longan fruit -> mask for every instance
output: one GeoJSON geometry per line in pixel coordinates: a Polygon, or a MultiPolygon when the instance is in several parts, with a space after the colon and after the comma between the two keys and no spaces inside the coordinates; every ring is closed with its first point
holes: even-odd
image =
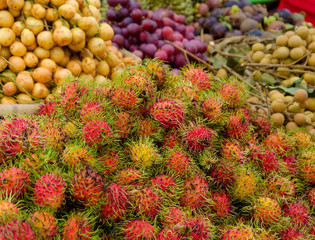
{"type": "Polygon", "coordinates": [[[295,100],[299,102],[304,102],[308,99],[308,95],[307,91],[303,89],[300,89],[296,91],[294,95],[295,100]]]}
{"type": "Polygon", "coordinates": [[[308,27],[304,26],[299,26],[296,31],[297,35],[301,37],[302,39],[306,39],[308,37],[309,33],[309,31],[308,27]]]}
{"type": "Polygon", "coordinates": [[[280,92],[272,94],[270,98],[271,102],[275,101],[276,100],[284,100],[284,95],[281,93],[280,92]]]}
{"type": "Polygon", "coordinates": [[[300,47],[296,47],[290,50],[290,57],[295,60],[300,59],[304,54],[304,52],[302,48],[300,47]]]}
{"type": "Polygon", "coordinates": [[[306,117],[304,113],[298,113],[294,115],[294,121],[298,126],[302,126],[306,124],[306,117]]]}
{"type": "Polygon", "coordinates": [[[278,36],[276,39],[276,44],[279,46],[286,46],[288,42],[288,37],[285,35],[280,35],[282,36],[278,36]]]}
{"type": "Polygon", "coordinates": [[[281,113],[285,111],[286,109],[286,105],[283,100],[278,100],[278,99],[274,101],[273,101],[271,105],[271,108],[274,113],[281,113]]]}
{"type": "Polygon", "coordinates": [[[274,51],[273,56],[280,59],[284,59],[289,57],[290,52],[289,48],[285,47],[286,46],[282,46],[280,47],[274,51]]]}
{"type": "Polygon", "coordinates": [[[256,43],[252,45],[252,49],[255,53],[257,51],[261,51],[265,50],[265,45],[261,43],[256,43]]]}
{"type": "Polygon", "coordinates": [[[295,32],[293,31],[288,31],[285,33],[285,37],[286,35],[289,39],[290,37],[295,35],[295,32]]]}
{"type": "Polygon", "coordinates": [[[315,66],[315,53],[312,53],[310,57],[308,59],[308,65],[311,66],[315,66]]]}
{"type": "Polygon", "coordinates": [[[282,126],[284,124],[285,118],[283,114],[281,113],[275,113],[271,115],[271,120],[274,124],[278,126],[282,126]]]}
{"type": "Polygon", "coordinates": [[[265,55],[262,51],[257,51],[253,54],[252,58],[255,63],[259,63],[263,58],[265,55]]]}
{"type": "Polygon", "coordinates": [[[298,125],[294,122],[288,122],[285,127],[286,131],[290,131],[294,130],[298,128],[298,125]]]}
{"type": "Polygon", "coordinates": [[[288,41],[288,46],[294,48],[294,47],[298,47],[304,44],[303,43],[303,42],[301,37],[296,35],[292,36],[291,36],[288,41]]]}

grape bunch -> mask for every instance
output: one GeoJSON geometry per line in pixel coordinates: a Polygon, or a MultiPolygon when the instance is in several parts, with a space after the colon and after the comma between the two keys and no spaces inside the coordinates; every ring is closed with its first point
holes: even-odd
{"type": "Polygon", "coordinates": [[[202,54],[207,50],[207,46],[198,38],[194,34],[194,26],[185,26],[185,16],[174,13],[172,10],[164,9],[160,9],[153,11],[142,9],[141,4],[133,0],[107,0],[108,4],[110,7],[106,13],[107,20],[113,27],[115,35],[112,42],[120,48],[124,47],[136,55],[141,58],[157,58],[164,61],[168,61],[172,67],[181,67],[187,64],[187,58],[184,53],[165,41],[167,40],[202,59],[206,56],[202,54]]]}

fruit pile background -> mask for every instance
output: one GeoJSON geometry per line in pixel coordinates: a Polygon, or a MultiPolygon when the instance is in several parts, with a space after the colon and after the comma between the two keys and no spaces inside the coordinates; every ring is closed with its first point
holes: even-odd
{"type": "Polygon", "coordinates": [[[196,66],[185,67],[179,75],[170,72],[165,65],[155,61],[147,61],[145,65],[137,65],[125,70],[111,82],[98,84],[73,78],[59,86],[53,101],[45,102],[37,116],[13,116],[2,120],[0,128],[0,147],[1,151],[0,182],[1,195],[0,208],[0,239],[75,239],[229,239],[314,239],[315,175],[314,140],[301,129],[288,133],[273,128],[265,118],[252,112],[246,102],[245,87],[234,77],[220,79],[196,66]]]}

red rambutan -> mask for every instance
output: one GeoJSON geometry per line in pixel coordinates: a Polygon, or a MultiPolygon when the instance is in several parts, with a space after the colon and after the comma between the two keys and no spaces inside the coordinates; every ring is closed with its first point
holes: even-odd
{"type": "Polygon", "coordinates": [[[37,211],[35,212],[29,216],[29,220],[31,224],[36,231],[37,236],[41,239],[52,239],[56,236],[57,232],[57,221],[55,217],[50,213],[45,211],[37,211]]]}
{"type": "Polygon", "coordinates": [[[177,232],[173,229],[168,228],[164,228],[157,236],[156,240],[180,240],[182,239],[179,233],[177,232]]]}
{"type": "Polygon", "coordinates": [[[20,197],[23,193],[25,193],[29,184],[29,176],[27,172],[19,168],[13,167],[12,168],[3,170],[0,174],[0,188],[1,196],[4,197],[7,195],[11,195],[16,199],[20,197]]]}
{"type": "Polygon", "coordinates": [[[179,151],[176,151],[169,153],[169,155],[165,162],[166,162],[166,168],[169,172],[174,173],[180,176],[184,176],[188,174],[192,168],[192,164],[191,164],[189,159],[187,155],[183,152],[179,151]]]}
{"type": "Polygon", "coordinates": [[[100,172],[106,176],[111,176],[117,169],[120,162],[118,154],[114,152],[110,152],[101,156],[99,160],[98,161],[100,164],[100,172]]]}
{"type": "Polygon", "coordinates": [[[258,115],[254,120],[253,124],[255,127],[255,132],[256,132],[264,136],[270,134],[271,125],[270,124],[266,118],[264,116],[258,115]]]}
{"type": "Polygon", "coordinates": [[[0,226],[0,239],[7,240],[36,240],[35,234],[31,226],[28,222],[24,221],[16,220],[14,220],[0,226]]]}
{"type": "Polygon", "coordinates": [[[161,214],[161,221],[162,225],[166,228],[175,228],[179,226],[184,222],[187,220],[187,216],[183,211],[182,209],[175,207],[170,207],[163,211],[163,214],[161,214]]]}
{"type": "Polygon", "coordinates": [[[5,200],[1,200],[0,203],[0,225],[8,222],[14,220],[16,220],[19,215],[19,211],[16,205],[10,201],[5,200]]]}
{"type": "Polygon", "coordinates": [[[271,225],[277,223],[282,213],[281,208],[279,204],[276,200],[266,197],[260,197],[254,202],[253,207],[253,218],[260,223],[264,224],[265,225],[271,225]]]}
{"type": "Polygon", "coordinates": [[[230,208],[230,200],[227,194],[223,192],[219,193],[212,193],[212,194],[211,198],[214,203],[213,207],[212,205],[211,207],[214,212],[221,218],[227,217],[231,211],[230,208]]]}
{"type": "Polygon", "coordinates": [[[216,132],[213,130],[203,126],[195,125],[197,126],[191,126],[187,131],[185,134],[185,142],[187,146],[191,151],[195,152],[199,152],[203,150],[208,147],[212,146],[213,143],[216,136],[216,132]]]}
{"type": "Polygon", "coordinates": [[[267,195],[270,196],[277,198],[282,197],[294,197],[296,190],[295,184],[289,179],[285,177],[278,176],[274,176],[265,180],[266,192],[267,195]]]}
{"type": "Polygon", "coordinates": [[[105,111],[105,110],[101,104],[96,102],[87,102],[83,104],[83,105],[80,112],[80,118],[83,123],[86,123],[93,120],[97,120],[100,117],[104,115],[105,111]]]}
{"type": "Polygon", "coordinates": [[[111,103],[116,106],[121,107],[128,110],[131,109],[135,108],[139,100],[136,94],[132,89],[128,88],[119,87],[111,90],[111,103]]]}
{"type": "Polygon", "coordinates": [[[226,127],[226,137],[237,139],[242,139],[246,135],[248,131],[248,127],[246,122],[245,119],[239,116],[234,115],[229,117],[226,127]]]}
{"type": "Polygon", "coordinates": [[[236,177],[234,173],[234,169],[232,163],[226,162],[221,161],[213,166],[211,169],[210,175],[216,183],[221,184],[225,187],[229,186],[234,182],[236,177]]]}
{"type": "Polygon", "coordinates": [[[202,106],[201,104],[203,114],[208,120],[216,122],[220,122],[224,118],[223,109],[223,103],[221,99],[212,97],[208,97],[203,101],[202,106]]]}
{"type": "Polygon", "coordinates": [[[232,228],[231,228],[224,233],[222,235],[220,239],[221,240],[255,240],[252,230],[246,227],[234,227],[232,228]]]}
{"type": "Polygon", "coordinates": [[[172,128],[176,128],[180,126],[183,122],[184,116],[185,115],[184,108],[181,104],[175,101],[166,101],[160,100],[155,103],[150,107],[149,111],[151,116],[156,120],[161,123],[162,126],[172,128]]]}
{"type": "Polygon", "coordinates": [[[124,139],[128,137],[129,134],[132,129],[133,125],[133,120],[130,114],[126,112],[121,112],[119,113],[118,113],[115,119],[115,125],[117,132],[118,133],[120,137],[124,139]]]}
{"type": "Polygon", "coordinates": [[[277,155],[281,155],[290,149],[290,145],[284,134],[271,134],[267,136],[263,142],[266,147],[270,149],[274,150],[277,155]]]}
{"type": "Polygon", "coordinates": [[[186,207],[188,207],[192,209],[197,209],[202,207],[205,206],[209,197],[208,181],[199,175],[195,174],[195,175],[186,179],[184,186],[184,191],[181,198],[180,197],[180,202],[181,206],[186,207]]]}
{"type": "Polygon", "coordinates": [[[209,76],[202,68],[196,67],[191,67],[184,71],[183,75],[186,80],[192,83],[192,85],[200,90],[206,90],[211,88],[212,84],[212,82],[209,76]]]}
{"type": "Polygon", "coordinates": [[[141,220],[132,220],[125,225],[123,230],[124,232],[124,236],[129,240],[143,240],[141,239],[151,240],[155,239],[156,234],[156,230],[153,225],[148,222],[141,220]]]}
{"type": "Polygon", "coordinates": [[[298,230],[291,227],[289,227],[289,228],[284,231],[283,230],[280,234],[281,238],[281,240],[296,240],[305,239],[305,234],[298,230]]]}
{"type": "Polygon", "coordinates": [[[258,155],[258,160],[261,167],[262,171],[267,172],[274,172],[278,170],[279,165],[279,161],[275,153],[271,151],[266,149],[266,150],[258,155]]]}
{"type": "Polygon", "coordinates": [[[65,198],[65,183],[62,177],[58,175],[47,173],[39,178],[36,182],[35,184],[34,193],[35,202],[41,206],[45,206],[49,207],[54,210],[56,210],[61,207],[61,206],[64,202],[65,198]]]}
{"type": "Polygon", "coordinates": [[[239,88],[233,85],[236,85],[232,83],[226,83],[222,85],[219,91],[220,94],[225,103],[230,107],[236,107],[242,104],[242,94],[239,88]]]}
{"type": "Polygon", "coordinates": [[[45,102],[41,104],[39,110],[37,111],[37,115],[42,116],[51,116],[55,114],[56,114],[57,109],[56,105],[60,103],[54,102],[43,101],[45,102]]]}
{"type": "Polygon", "coordinates": [[[90,240],[92,236],[92,228],[88,221],[83,217],[79,215],[74,215],[68,219],[64,225],[62,235],[64,240],[71,240],[75,239],[86,240],[90,240]]]}
{"type": "Polygon", "coordinates": [[[82,170],[74,175],[71,188],[72,190],[72,197],[87,206],[94,206],[99,203],[99,201],[103,198],[104,190],[104,185],[103,180],[101,176],[98,172],[92,170],[86,169],[87,170],[82,170]]]}
{"type": "Polygon", "coordinates": [[[307,207],[304,204],[300,203],[293,203],[285,206],[284,207],[284,214],[285,216],[290,218],[290,223],[294,225],[294,226],[298,226],[300,227],[306,225],[308,222],[310,217],[309,214],[307,207]]]}
{"type": "Polygon", "coordinates": [[[195,217],[186,221],[184,225],[186,232],[188,238],[192,240],[205,240],[210,239],[212,238],[214,234],[213,232],[213,228],[211,224],[210,220],[202,216],[198,216],[200,217],[195,217]]]}
{"type": "Polygon", "coordinates": [[[119,185],[128,188],[134,188],[138,186],[140,186],[144,184],[144,178],[139,170],[138,170],[134,168],[126,168],[124,169],[123,169],[119,172],[117,174],[114,179],[114,183],[115,182],[119,185]]]}
{"type": "Polygon", "coordinates": [[[224,159],[230,162],[240,162],[240,161],[244,156],[243,152],[240,146],[236,142],[232,141],[225,141],[222,146],[221,149],[221,154],[223,158],[224,159]]]}
{"type": "Polygon", "coordinates": [[[309,202],[311,207],[314,208],[315,208],[315,187],[311,189],[308,194],[308,200],[309,202]]]}
{"type": "Polygon", "coordinates": [[[113,134],[111,126],[105,121],[101,120],[94,120],[86,123],[83,127],[82,132],[82,136],[86,143],[91,146],[97,146],[99,147],[103,145],[112,141],[113,134]]]}

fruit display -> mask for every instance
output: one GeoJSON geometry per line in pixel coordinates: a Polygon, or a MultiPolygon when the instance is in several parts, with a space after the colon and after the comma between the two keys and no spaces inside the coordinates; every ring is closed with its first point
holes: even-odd
{"type": "Polygon", "coordinates": [[[119,48],[123,47],[130,51],[139,57],[157,58],[161,60],[166,61],[173,67],[182,67],[188,63],[192,58],[175,46],[177,46],[194,55],[202,59],[206,58],[203,54],[207,49],[206,44],[202,43],[200,39],[194,36],[194,27],[185,25],[185,16],[174,13],[172,10],[164,9],[159,9],[155,11],[151,11],[141,8],[141,4],[133,0],[124,1],[112,0],[108,0],[109,8],[106,14],[107,20],[113,27],[115,35],[112,41],[119,48]]]}
{"type": "Polygon", "coordinates": [[[112,27],[105,23],[99,24],[101,17],[99,9],[101,4],[99,0],[89,2],[69,0],[40,1],[36,2],[16,0],[12,1],[1,1],[0,22],[0,70],[1,104],[29,103],[39,101],[48,97],[55,86],[60,84],[69,76],[79,76],[91,80],[103,81],[115,71],[115,67],[123,67],[136,59],[124,58],[121,52],[110,43],[114,33],[112,27]]]}
{"type": "Polygon", "coordinates": [[[213,39],[218,39],[226,37],[247,35],[260,36],[268,35],[268,33],[264,33],[264,31],[269,32],[276,32],[284,30],[287,28],[288,24],[299,25],[304,22],[304,16],[299,13],[292,13],[287,9],[278,10],[275,14],[271,15],[268,12],[266,6],[259,4],[253,4],[248,0],[227,1],[215,0],[206,0],[205,2],[196,4],[196,17],[194,26],[195,26],[197,30],[195,34],[200,35],[202,30],[203,31],[205,43],[213,39]]]}
{"type": "Polygon", "coordinates": [[[315,167],[314,138],[300,129],[286,133],[273,127],[264,116],[251,111],[246,101],[245,86],[236,78],[217,79],[200,66],[188,65],[178,73],[171,71],[164,63],[147,59],[143,64],[133,65],[119,73],[110,81],[100,83],[77,78],[69,78],[59,85],[51,98],[44,103],[36,116],[13,116],[3,119],[0,124],[0,187],[1,191],[0,210],[0,239],[101,239],[152,240],[175,239],[208,240],[275,239],[279,240],[296,239],[314,239],[315,167]]]}

